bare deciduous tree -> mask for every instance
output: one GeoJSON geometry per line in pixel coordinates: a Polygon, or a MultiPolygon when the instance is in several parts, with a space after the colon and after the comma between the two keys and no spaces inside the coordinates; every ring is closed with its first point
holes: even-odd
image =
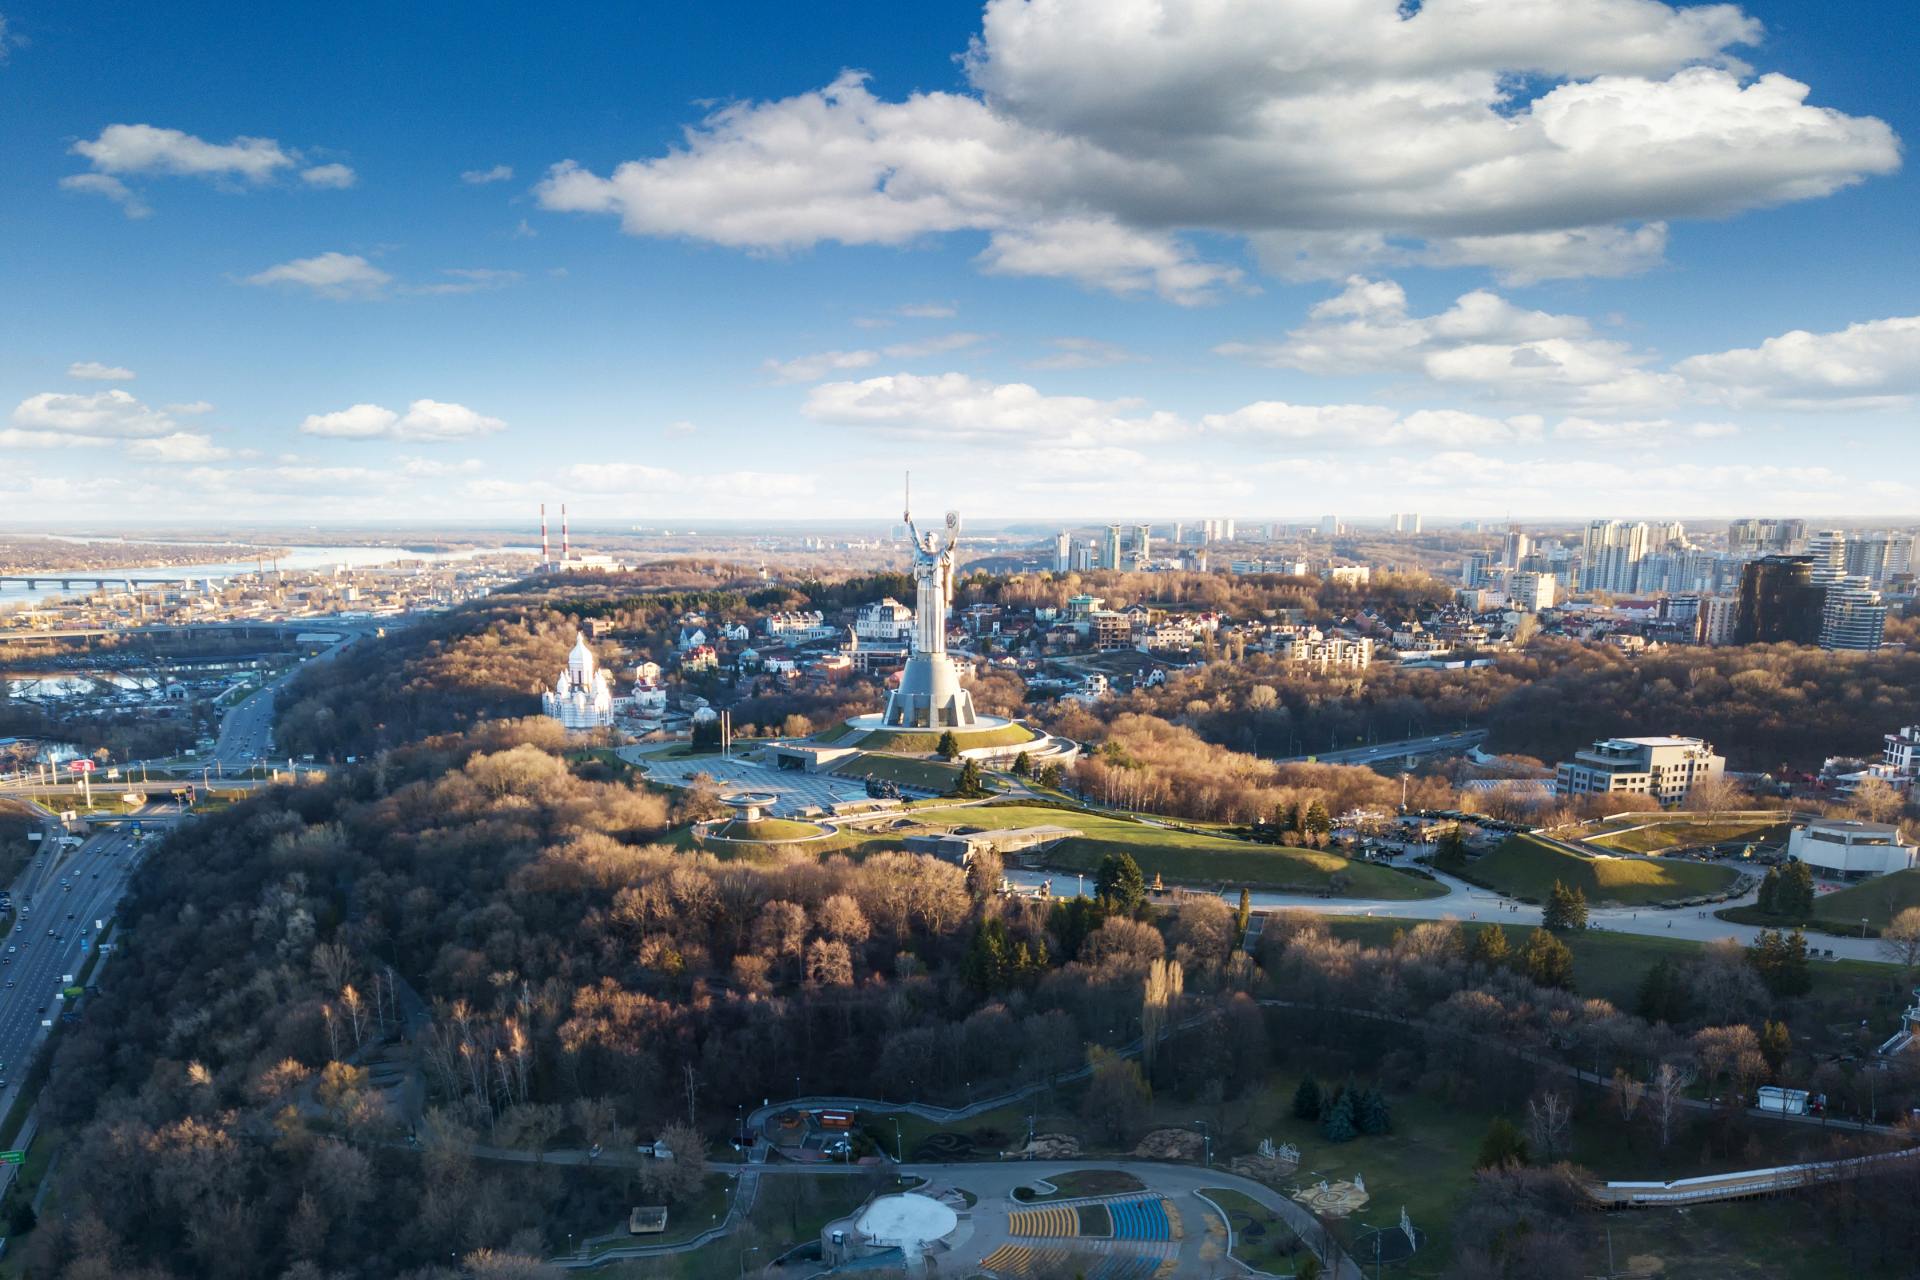
{"type": "Polygon", "coordinates": [[[1660,1147],[1665,1150],[1671,1143],[1686,1090],[1695,1078],[1691,1065],[1662,1062],[1654,1073],[1647,1086],[1647,1096],[1660,1147]]]}

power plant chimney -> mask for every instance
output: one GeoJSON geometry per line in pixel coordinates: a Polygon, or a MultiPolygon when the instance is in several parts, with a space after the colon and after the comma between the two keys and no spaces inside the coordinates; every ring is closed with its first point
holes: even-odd
{"type": "Polygon", "coordinates": [[[561,503],[562,527],[562,562],[570,560],[570,545],[566,503],[561,503]]]}
{"type": "Polygon", "coordinates": [[[542,543],[541,550],[541,563],[543,567],[551,563],[548,535],[548,531],[545,504],[540,503],[540,526],[542,543]]]}

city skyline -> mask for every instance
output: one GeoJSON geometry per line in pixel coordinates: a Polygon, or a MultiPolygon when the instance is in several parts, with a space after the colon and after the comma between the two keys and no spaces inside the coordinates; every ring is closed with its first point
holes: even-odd
{"type": "Polygon", "coordinates": [[[1214,511],[1311,522],[1321,511],[1466,519],[1684,518],[1920,512],[1911,422],[1920,369],[1911,177],[1901,155],[1918,106],[1888,29],[1898,9],[1856,5],[1838,25],[1808,4],[1513,3],[1498,26],[1470,3],[1210,6],[1143,27],[1118,3],[851,5],[822,16],[748,6],[512,24],[480,10],[373,17],[369,8],[312,31],[271,13],[105,14],[0,0],[0,153],[9,174],[9,307],[0,339],[0,525],[397,522],[511,527],[542,501],[570,501],[580,529],[607,522],[878,519],[909,455],[940,471],[943,500],[982,520],[1176,519],[1214,511]],[[237,53],[220,77],[190,74],[212,46],[237,53]],[[749,17],[763,36],[746,52],[728,38],[749,17]],[[1095,71],[1116,64],[1139,69],[1117,90],[1095,71]]]}

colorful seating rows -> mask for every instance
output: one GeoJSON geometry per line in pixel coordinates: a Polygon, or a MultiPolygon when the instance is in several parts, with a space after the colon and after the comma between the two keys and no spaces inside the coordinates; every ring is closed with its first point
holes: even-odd
{"type": "Polygon", "coordinates": [[[1143,1198],[1110,1202],[1108,1206],[1113,1218],[1115,1239],[1165,1241],[1177,1238],[1174,1224],[1169,1215],[1169,1205],[1164,1199],[1157,1197],[1143,1198]]]}
{"type": "Polygon", "coordinates": [[[1177,1271],[1177,1261],[1148,1254],[1121,1254],[1095,1255],[1075,1252],[1062,1248],[1039,1248],[1005,1243],[989,1254],[980,1263],[981,1269],[991,1275],[1017,1279],[1064,1270],[1070,1263],[1087,1280],[1166,1280],[1177,1271]]]}

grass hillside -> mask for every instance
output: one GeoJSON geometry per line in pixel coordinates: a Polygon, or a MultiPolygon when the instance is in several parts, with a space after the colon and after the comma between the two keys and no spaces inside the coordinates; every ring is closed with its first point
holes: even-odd
{"type": "Polygon", "coordinates": [[[913,758],[870,752],[864,752],[832,769],[833,776],[859,781],[871,776],[878,780],[945,793],[953,790],[961,771],[959,766],[932,759],[913,758]]]}
{"type": "Polygon", "coordinates": [[[1783,814],[1772,817],[1702,819],[1683,817],[1667,819],[1655,818],[1646,823],[1629,822],[1618,826],[1616,830],[1586,837],[1585,843],[1613,851],[1645,854],[1680,846],[1715,844],[1737,840],[1768,844],[1784,841],[1789,824],[1783,814]]]}
{"type": "Polygon", "coordinates": [[[1047,853],[1049,867],[1092,874],[1108,853],[1125,852],[1132,856],[1149,879],[1158,874],[1167,882],[1311,893],[1323,892],[1333,874],[1345,874],[1351,882],[1350,896],[1403,900],[1438,896],[1445,891],[1435,883],[1384,867],[1354,862],[1335,853],[1261,845],[1154,825],[1120,816],[1036,805],[995,805],[952,809],[929,808],[915,811],[916,820],[991,828],[1051,825],[1076,827],[1085,835],[1061,842],[1047,853]]]}
{"type": "Polygon", "coordinates": [[[1514,835],[1472,865],[1471,876],[1495,889],[1527,900],[1544,901],[1556,880],[1583,891],[1590,902],[1632,906],[1715,894],[1729,888],[1739,873],[1729,868],[1700,863],[1575,855],[1528,835],[1514,835]]]}
{"type": "Polygon", "coordinates": [[[1881,929],[1902,910],[1920,906],[1920,870],[1907,870],[1880,877],[1828,894],[1815,896],[1814,917],[1840,926],[1857,925],[1861,918],[1866,918],[1873,929],[1881,929]]]}
{"type": "MultiPolygon", "coordinates": [[[[931,752],[939,740],[938,732],[906,732],[882,729],[869,732],[853,744],[864,750],[884,752],[931,752]]],[[[959,748],[963,750],[986,747],[1010,746],[1034,740],[1038,734],[1021,724],[1009,724],[998,728],[982,730],[955,730],[954,735],[959,748]]]]}

